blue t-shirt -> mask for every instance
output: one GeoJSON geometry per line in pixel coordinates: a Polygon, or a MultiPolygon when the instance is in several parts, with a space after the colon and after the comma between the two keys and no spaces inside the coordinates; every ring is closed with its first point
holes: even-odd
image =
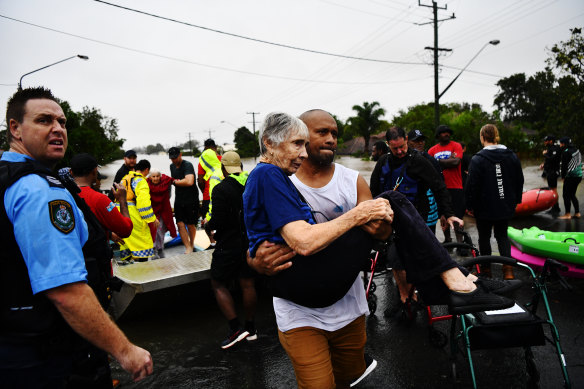
{"type": "MultiPolygon", "coordinates": [[[[33,294],[70,283],[88,281],[82,249],[88,237],[88,229],[82,213],[76,205],[73,197],[64,187],[50,186],[48,180],[34,173],[21,178],[7,189],[4,196],[4,204],[7,215],[14,228],[14,233],[27,267],[33,294]]],[[[10,162],[23,162],[31,158],[15,152],[4,152],[1,159],[10,162]]]]}
{"type": "Polygon", "coordinates": [[[286,243],[279,232],[280,228],[293,221],[304,220],[311,224],[315,224],[310,207],[300,199],[299,193],[287,175],[278,167],[271,164],[259,163],[251,172],[247,181],[243,197],[244,220],[249,241],[250,255],[253,257],[258,246],[265,240],[275,243],[286,243]]]}

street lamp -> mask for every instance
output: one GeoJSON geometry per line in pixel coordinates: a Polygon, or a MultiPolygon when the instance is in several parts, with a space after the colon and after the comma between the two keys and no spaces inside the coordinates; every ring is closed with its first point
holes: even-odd
{"type": "Polygon", "coordinates": [[[25,76],[55,65],[66,61],[75,58],[79,58],[83,60],[88,60],[89,58],[88,56],[82,55],[76,55],[64,59],[59,61],[40,68],[27,73],[21,76],[21,77],[18,84],[18,90],[22,90],[21,83],[22,85],[22,80],[25,76]]]}
{"type": "Polygon", "coordinates": [[[454,83],[467,68],[476,58],[488,45],[492,45],[497,46],[501,41],[496,39],[497,40],[492,40],[486,43],[471,59],[457,75],[447,86],[437,97],[435,104],[435,112],[436,124],[435,122],[436,128],[439,124],[439,100],[454,83]]]}
{"type": "Polygon", "coordinates": [[[225,123],[230,125],[237,129],[239,128],[237,126],[233,124],[228,121],[223,120],[219,123],[225,123]]]}

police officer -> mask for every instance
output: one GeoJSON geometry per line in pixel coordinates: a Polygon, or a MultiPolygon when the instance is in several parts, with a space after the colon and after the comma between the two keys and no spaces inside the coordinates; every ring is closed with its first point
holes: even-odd
{"type": "MultiPolygon", "coordinates": [[[[0,382],[7,387],[49,388],[69,387],[74,364],[80,356],[97,348],[112,355],[137,382],[152,373],[152,360],[149,352],[131,343],[104,311],[93,289],[86,283],[97,274],[89,258],[84,258],[83,247],[88,239],[88,225],[76,203],[75,195],[69,192],[50,170],[64,156],[67,145],[66,119],[63,111],[50,91],[43,88],[31,88],[17,91],[8,102],[6,117],[9,150],[3,154],[0,163],[0,224],[2,228],[0,259],[2,263],[0,301],[0,382]]],[[[111,378],[101,385],[111,387],[111,378]]]]}

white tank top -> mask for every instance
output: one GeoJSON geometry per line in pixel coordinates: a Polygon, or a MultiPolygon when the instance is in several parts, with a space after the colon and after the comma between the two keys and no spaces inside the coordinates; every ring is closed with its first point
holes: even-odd
{"type": "MultiPolygon", "coordinates": [[[[331,306],[322,308],[310,308],[299,305],[285,299],[274,297],[273,302],[276,319],[279,330],[283,332],[296,328],[307,326],[330,331],[334,331],[342,328],[364,314],[368,314],[369,310],[365,295],[364,285],[359,274],[345,296],[331,306]]],[[[357,184],[358,172],[335,163],[335,171],[330,182],[322,188],[312,188],[304,184],[294,175],[290,177],[295,186],[305,198],[315,213],[316,222],[321,223],[336,218],[356,206],[357,200],[357,184]]]]}

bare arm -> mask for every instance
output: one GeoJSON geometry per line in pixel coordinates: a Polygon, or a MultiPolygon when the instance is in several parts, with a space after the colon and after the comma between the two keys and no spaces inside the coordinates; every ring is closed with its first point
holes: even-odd
{"type": "Polygon", "coordinates": [[[56,307],[67,322],[77,333],[99,348],[113,355],[123,368],[130,373],[135,381],[139,381],[152,373],[153,369],[152,359],[149,352],[129,342],[127,338],[103,310],[90,287],[86,283],[79,282],[62,286],[45,291],[46,295],[56,307]]]}
{"type": "Polygon", "coordinates": [[[195,177],[194,174],[188,174],[184,176],[186,177],[185,178],[176,180],[174,182],[175,186],[186,187],[193,186],[194,184],[195,177]]]}
{"type": "Polygon", "coordinates": [[[461,161],[461,158],[457,157],[454,153],[449,158],[445,159],[439,159],[438,161],[439,163],[443,169],[447,168],[451,168],[455,167],[459,165],[461,161]]]}
{"type": "Polygon", "coordinates": [[[288,245],[297,253],[303,255],[310,255],[319,251],[326,247],[336,239],[353,227],[360,226],[372,220],[382,219],[391,222],[391,209],[387,200],[383,199],[375,199],[362,202],[348,212],[337,218],[328,222],[312,225],[302,220],[295,221],[287,224],[280,229],[280,233],[288,245]]]}
{"type": "Polygon", "coordinates": [[[198,186],[202,193],[203,191],[204,193],[206,182],[203,176],[199,175],[197,178],[197,182],[198,186]]]}

